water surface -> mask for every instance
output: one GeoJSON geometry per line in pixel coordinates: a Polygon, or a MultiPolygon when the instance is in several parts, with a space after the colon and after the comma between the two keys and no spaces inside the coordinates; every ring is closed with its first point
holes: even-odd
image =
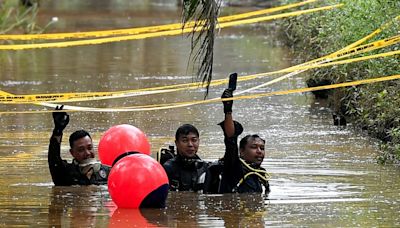
{"type": "MultiPolygon", "coordinates": [[[[272,175],[270,182],[272,191],[268,197],[255,194],[206,195],[186,192],[170,192],[166,209],[129,210],[117,209],[112,203],[106,186],[53,187],[47,165],[47,146],[53,126],[51,114],[27,114],[1,115],[0,123],[0,225],[7,227],[41,227],[45,226],[66,227],[124,227],[135,226],[194,227],[285,226],[289,227],[308,226],[350,227],[399,226],[400,192],[399,168],[377,165],[374,158],[378,151],[375,141],[354,131],[352,127],[340,128],[333,126],[330,111],[323,101],[316,101],[307,93],[239,101],[234,101],[234,117],[246,127],[244,134],[257,133],[266,139],[267,155],[263,165],[272,175]]],[[[1,51],[0,56],[0,89],[15,94],[61,92],[114,91],[192,82],[191,71],[187,69],[190,41],[184,35],[88,46],[54,49],[18,51],[1,51]]],[[[82,127],[92,132],[96,146],[103,132],[113,125],[128,123],[141,128],[150,138],[153,153],[167,143],[172,142],[176,128],[184,123],[193,123],[200,131],[201,136],[200,157],[211,161],[222,156],[224,149],[222,134],[217,124],[223,119],[222,103],[212,103],[169,110],[137,112],[101,113],[79,112],[70,113],[71,121],[65,131],[65,136],[82,127]]],[[[40,20],[44,22],[56,16],[59,20],[50,31],[85,31],[135,27],[179,22],[181,12],[174,1],[111,1],[43,1],[40,20]]],[[[279,40],[272,22],[231,28],[220,30],[216,41],[214,79],[225,78],[232,72],[246,75],[282,69],[295,64],[290,53],[279,40]]],[[[121,107],[202,99],[204,90],[194,89],[167,94],[98,101],[72,103],[71,105],[94,107],[121,107]]],[[[263,92],[305,87],[303,74],[255,92],[263,92]]],[[[2,111],[44,109],[34,105],[0,105],[2,111]]],[[[238,85],[239,91],[258,85],[270,79],[264,78],[250,81],[238,85]]],[[[253,10],[248,8],[223,8],[223,14],[229,14],[253,10]]],[[[219,97],[224,87],[212,87],[209,98],[219,97]]],[[[66,137],[62,147],[64,159],[71,160],[66,137]]]]}

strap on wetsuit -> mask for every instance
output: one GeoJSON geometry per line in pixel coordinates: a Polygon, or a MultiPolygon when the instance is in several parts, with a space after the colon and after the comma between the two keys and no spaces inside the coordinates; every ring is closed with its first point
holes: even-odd
{"type": "Polygon", "coordinates": [[[247,172],[239,181],[236,187],[238,188],[246,179],[248,177],[251,175],[255,175],[259,177],[262,181],[263,179],[263,185],[267,185],[265,184],[270,180],[271,176],[266,170],[260,169],[256,169],[252,167],[243,160],[244,159],[239,158],[240,162],[251,172],[247,172]]]}

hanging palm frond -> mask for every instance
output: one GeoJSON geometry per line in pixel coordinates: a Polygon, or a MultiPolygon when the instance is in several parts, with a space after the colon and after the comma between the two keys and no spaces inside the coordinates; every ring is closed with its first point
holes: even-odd
{"type": "Polygon", "coordinates": [[[215,33],[221,0],[183,0],[183,23],[184,27],[190,21],[194,21],[193,31],[191,34],[191,59],[195,65],[198,65],[196,76],[197,81],[201,80],[203,84],[206,83],[206,91],[205,98],[207,95],[209,90],[209,86],[212,79],[213,63],[213,53],[215,33]]]}

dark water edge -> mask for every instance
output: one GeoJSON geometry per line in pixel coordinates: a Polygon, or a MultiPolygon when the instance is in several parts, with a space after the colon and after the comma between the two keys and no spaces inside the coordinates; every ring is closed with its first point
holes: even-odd
{"type": "MultiPolygon", "coordinates": [[[[371,34],[379,27],[380,31],[363,42],[364,44],[398,35],[398,24],[395,18],[398,14],[397,9],[400,5],[399,1],[391,1],[383,2],[375,0],[365,2],[351,1],[345,8],[299,17],[295,17],[280,21],[280,25],[285,42],[289,47],[295,50],[296,54],[301,59],[314,59],[336,51],[371,34]]],[[[390,81],[326,91],[317,91],[313,93],[318,97],[323,97],[327,99],[334,116],[346,122],[352,122],[360,132],[364,132],[374,139],[380,140],[380,152],[377,157],[377,162],[384,164],[400,164],[399,136],[398,131],[400,126],[398,121],[399,109],[392,109],[399,106],[399,99],[398,92],[399,84],[398,80],[390,81]]],[[[388,57],[331,67],[313,70],[308,76],[307,82],[308,86],[332,84],[393,75],[397,75],[400,70],[397,57],[388,57]]],[[[397,43],[375,52],[382,53],[397,50],[397,43]]],[[[291,0],[281,0],[279,4],[286,4],[296,2],[291,0]]],[[[341,1],[332,1],[331,3],[341,3],[341,1]]],[[[373,54],[368,51],[364,56],[373,54]]],[[[314,6],[323,4],[315,3],[314,6]]]]}

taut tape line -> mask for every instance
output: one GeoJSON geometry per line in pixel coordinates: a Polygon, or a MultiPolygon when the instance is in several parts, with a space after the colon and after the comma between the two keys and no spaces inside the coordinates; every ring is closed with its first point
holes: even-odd
{"type": "MultiPolygon", "coordinates": [[[[302,88],[289,90],[255,94],[251,95],[246,95],[238,96],[231,98],[217,98],[206,100],[184,102],[180,102],[167,104],[162,104],[158,106],[154,106],[148,107],[140,106],[139,108],[135,107],[123,108],[88,108],[84,110],[68,110],[68,112],[84,111],[93,112],[126,112],[145,111],[149,111],[169,109],[188,106],[189,105],[193,105],[206,104],[224,101],[233,100],[237,100],[254,99],[264,97],[274,96],[279,95],[285,95],[297,93],[301,93],[308,92],[331,89],[354,86],[369,84],[387,81],[400,79],[400,75],[395,75],[389,76],[368,79],[336,84],[306,88],[302,88]]],[[[0,112],[0,115],[9,114],[28,114],[37,113],[35,114],[44,113],[55,112],[55,110],[39,110],[37,111],[8,111],[0,112]]]]}
{"type": "MultiPolygon", "coordinates": [[[[30,34],[10,35],[8,34],[0,35],[0,40],[33,40],[37,39],[46,40],[52,40],[69,39],[73,38],[77,39],[88,38],[95,38],[113,36],[132,35],[146,33],[150,33],[168,30],[182,29],[183,25],[182,23],[176,23],[174,24],[151,26],[136,28],[97,31],[83,32],[62,33],[42,34],[30,34]]],[[[290,4],[282,6],[260,10],[234,15],[226,16],[218,18],[219,23],[242,19],[265,14],[273,13],[279,11],[296,7],[304,5],[318,1],[319,0],[309,0],[301,2],[290,4]]],[[[188,22],[184,27],[193,27],[195,23],[193,22],[188,22]]]]}
{"type": "MultiPolygon", "coordinates": [[[[90,45],[95,45],[108,43],[125,41],[142,39],[158,37],[167,36],[172,36],[187,33],[200,31],[203,26],[199,26],[195,28],[187,28],[167,31],[163,31],[151,33],[140,34],[136,35],[122,36],[106,38],[73,41],[55,42],[50,43],[30,44],[4,45],[0,45],[0,50],[22,50],[44,48],[61,48],[77,46],[90,45]]],[[[276,15],[260,17],[256,18],[240,20],[231,22],[226,22],[218,24],[217,28],[222,28],[259,22],[300,15],[324,10],[328,10],[342,6],[344,4],[337,4],[337,5],[321,7],[307,10],[303,10],[289,13],[285,13],[276,15]]]]}
{"type": "MultiPolygon", "coordinates": [[[[392,23],[400,18],[400,16],[397,16],[394,20],[387,23],[382,26],[373,32],[361,39],[331,54],[326,56],[327,57],[334,55],[340,52],[341,51],[350,49],[366,41],[367,40],[372,38],[381,32],[384,28],[388,26],[392,23]]],[[[57,104],[45,103],[41,102],[43,103],[35,103],[36,105],[40,105],[54,108],[57,104]]],[[[299,65],[304,65],[309,64],[315,62],[319,62],[319,59],[325,58],[326,57],[321,57],[321,58],[311,61],[301,64],[299,65]]],[[[305,70],[301,71],[294,72],[288,75],[282,76],[281,78],[285,77],[289,77],[293,75],[300,73],[298,72],[302,72],[305,70]]],[[[7,95],[13,95],[11,94],[10,94],[0,90],[0,94],[7,95]]],[[[75,108],[85,109],[89,111],[90,108],[82,107],[72,107],[75,108]]],[[[48,110],[49,113],[52,110],[48,110]]],[[[78,111],[80,110],[75,110],[78,111]]]]}
{"type": "MultiPolygon", "coordinates": [[[[7,104],[22,104],[27,103],[50,102],[70,102],[83,101],[104,99],[117,98],[124,98],[130,96],[139,94],[140,93],[130,92],[125,92],[121,93],[115,92],[82,93],[76,93],[42,94],[20,95],[0,95],[0,103],[7,104]]],[[[326,67],[334,65],[340,65],[355,62],[363,61],[371,59],[378,58],[386,57],[400,54],[400,50],[394,51],[367,56],[360,57],[351,59],[332,62],[324,63],[318,63],[310,65],[305,65],[290,69],[291,68],[276,71],[280,73],[285,72],[287,73],[290,72],[313,69],[317,68],[326,67]]],[[[164,92],[171,92],[169,91],[148,91],[147,94],[154,94],[164,92]]],[[[245,76],[245,80],[250,80],[256,76],[245,76]]],[[[143,96],[146,92],[142,92],[143,96]]],[[[182,90],[188,88],[181,88],[182,90]]],[[[366,50],[365,48],[360,50],[366,50]]],[[[261,76],[259,73],[257,76],[261,76]]],[[[244,81],[241,78],[240,81],[244,81]]],[[[356,53],[354,52],[348,52],[351,53],[356,53]]],[[[172,90],[177,91],[178,89],[172,90]]],[[[223,82],[219,82],[222,84],[223,82]]]]}

